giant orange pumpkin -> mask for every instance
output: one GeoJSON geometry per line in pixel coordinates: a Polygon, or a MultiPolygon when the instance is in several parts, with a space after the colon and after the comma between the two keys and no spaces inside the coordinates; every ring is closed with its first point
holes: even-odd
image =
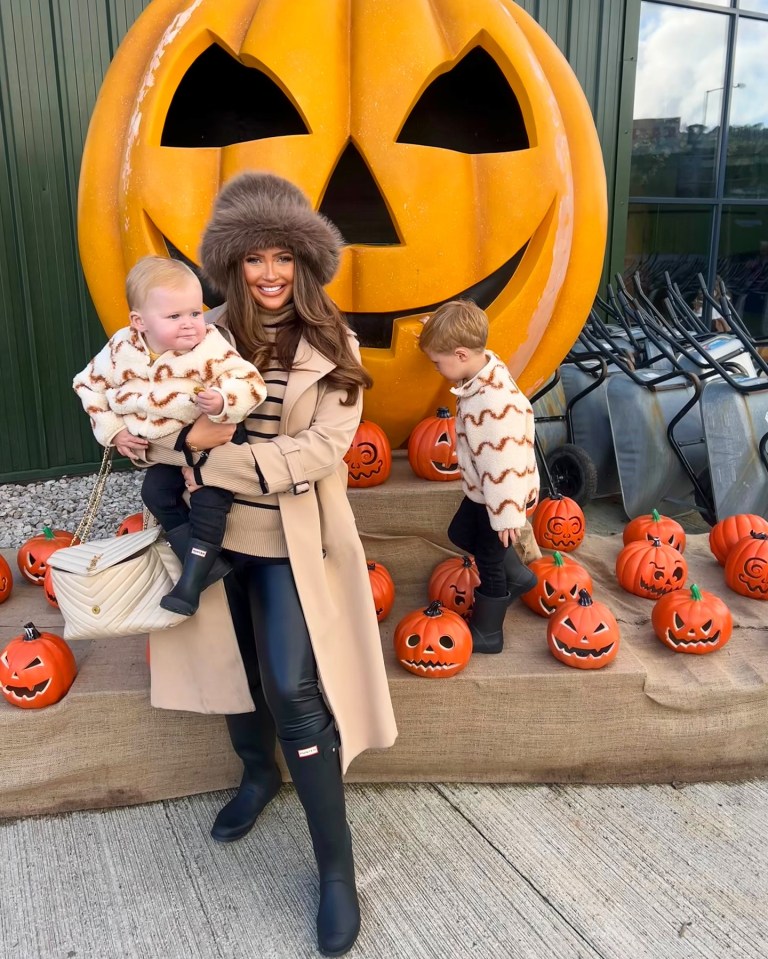
{"type": "Polygon", "coordinates": [[[21,708],[41,708],[56,703],[67,693],[77,673],[76,661],[71,649],[61,637],[47,632],[40,633],[31,622],[24,626],[23,634],[11,640],[0,654],[0,691],[8,702],[21,708]]]}
{"type": "Polygon", "coordinates": [[[13,579],[10,567],[4,557],[0,556],[0,605],[10,598],[13,587],[13,579]]]}
{"type": "Polygon", "coordinates": [[[414,610],[402,618],[395,629],[394,646],[396,656],[401,665],[408,671],[425,678],[447,678],[460,672],[467,664],[472,652],[472,640],[469,626],[456,612],[442,608],[439,601],[434,601],[425,609],[414,610]]]}
{"type": "Polygon", "coordinates": [[[768,521],[761,516],[754,514],[737,514],[725,518],[714,525],[709,534],[709,546],[717,561],[721,566],[725,566],[726,560],[731,549],[739,540],[749,535],[751,531],[768,533],[768,521]]]}
{"type": "Polygon", "coordinates": [[[45,526],[42,532],[30,538],[17,550],[17,562],[19,570],[28,581],[36,585],[42,586],[46,569],[46,561],[51,554],[58,549],[73,545],[75,538],[73,534],[63,530],[55,529],[45,526]]]}
{"type": "Polygon", "coordinates": [[[281,174],[301,186],[315,207],[337,222],[348,244],[330,293],[362,336],[364,362],[375,382],[365,398],[365,415],[384,427],[394,446],[400,446],[416,423],[447,398],[447,386],[418,349],[419,315],[460,293],[479,302],[491,319],[489,346],[502,356],[523,389],[530,392],[546,381],[578,334],[599,283],[605,243],[607,203],[602,156],[590,109],[571,68],[546,32],[512,0],[307,0],[300,5],[254,0],[153,0],[125,37],[106,75],[92,118],[82,161],[78,218],[81,258],[93,301],[108,334],[125,324],[127,308],[122,291],[126,271],[141,256],[152,253],[197,260],[199,239],[220,185],[247,169],[281,174]]]}

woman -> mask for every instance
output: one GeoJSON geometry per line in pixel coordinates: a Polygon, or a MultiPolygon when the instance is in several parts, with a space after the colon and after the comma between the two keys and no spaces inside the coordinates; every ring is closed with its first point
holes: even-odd
{"type": "MultiPolygon", "coordinates": [[[[190,491],[206,484],[231,490],[235,495],[223,544],[233,571],[223,581],[250,696],[246,705],[236,696],[226,718],[232,744],[245,766],[238,794],[219,813],[212,828],[212,838],[225,843],[244,837],[282,782],[275,760],[276,736],[305,811],[319,871],[318,946],[325,955],[343,955],[356,940],[360,922],[350,832],[346,820],[342,775],[352,758],[366,748],[390,746],[396,735],[365,559],[347,497],[344,458],[361,416],[363,390],[372,381],[360,363],[356,339],[323,289],[337,270],[342,239],[335,227],[315,212],[301,191],[281,178],[267,174],[243,174],[222,188],[201,245],[203,271],[227,302],[209,314],[244,356],[257,365],[267,384],[268,398],[245,423],[249,444],[229,443],[233,429],[202,419],[169,439],[151,443],[147,459],[150,461],[189,465],[184,469],[190,491]]],[[[206,632],[201,643],[176,642],[175,630],[160,635],[173,642],[172,658],[158,648],[157,669],[153,636],[153,703],[179,709],[178,676],[194,676],[198,707],[209,712],[215,679],[200,665],[200,649],[222,629],[205,630],[205,597],[200,613],[180,630],[206,632]]]]}

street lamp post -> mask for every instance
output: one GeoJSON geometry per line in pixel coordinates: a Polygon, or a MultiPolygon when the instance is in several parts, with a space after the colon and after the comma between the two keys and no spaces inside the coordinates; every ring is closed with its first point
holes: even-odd
{"type": "MultiPolygon", "coordinates": [[[[710,93],[726,89],[723,85],[718,87],[707,89],[705,93],[705,105],[704,110],[703,125],[706,130],[706,123],[708,104],[708,98],[710,93]]],[[[747,85],[743,82],[733,84],[733,89],[738,89],[743,88],[747,85]]]]}

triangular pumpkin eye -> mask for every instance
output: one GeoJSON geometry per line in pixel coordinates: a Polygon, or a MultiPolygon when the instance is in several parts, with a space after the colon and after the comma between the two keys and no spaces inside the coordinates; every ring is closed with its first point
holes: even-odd
{"type": "Polygon", "coordinates": [[[711,619],[702,624],[701,629],[704,633],[708,633],[711,628],[713,623],[712,619],[711,619]]]}
{"type": "Polygon", "coordinates": [[[594,629],[594,633],[597,634],[607,630],[609,628],[607,624],[601,621],[594,629]]]}
{"type": "Polygon", "coordinates": [[[576,634],[577,630],[570,618],[565,618],[562,624],[576,634]]]}
{"type": "Polygon", "coordinates": [[[42,661],[36,656],[32,661],[29,662],[25,668],[28,669],[33,667],[42,665],[42,661]]]}
{"type": "Polygon", "coordinates": [[[673,615],[673,619],[675,628],[679,630],[684,628],[685,623],[676,611],[673,615]]]}
{"type": "Polygon", "coordinates": [[[424,92],[406,120],[396,142],[448,149],[468,154],[500,153],[528,149],[530,144],[521,109],[513,90],[495,60],[482,47],[475,47],[449,71],[435,78],[424,92]]]}
{"type": "Polygon", "coordinates": [[[213,43],[192,63],[176,89],[166,117],[160,145],[172,147],[221,147],[235,143],[308,133],[308,128],[293,103],[271,78],[257,69],[245,66],[219,46],[213,43]]]}

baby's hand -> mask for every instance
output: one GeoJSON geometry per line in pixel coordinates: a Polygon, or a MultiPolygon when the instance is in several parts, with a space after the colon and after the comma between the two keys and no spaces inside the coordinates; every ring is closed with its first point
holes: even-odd
{"type": "Polygon", "coordinates": [[[198,391],[196,397],[196,402],[201,411],[209,415],[218,415],[223,411],[224,405],[224,398],[219,392],[209,389],[198,391]]]}
{"type": "Polygon", "coordinates": [[[143,438],[134,436],[126,429],[122,429],[113,438],[111,442],[120,454],[131,459],[142,458],[144,453],[149,445],[147,440],[143,438]]]}
{"type": "Polygon", "coordinates": [[[519,529],[515,528],[511,528],[498,531],[498,536],[503,546],[508,547],[517,542],[519,538],[519,529]]]}

